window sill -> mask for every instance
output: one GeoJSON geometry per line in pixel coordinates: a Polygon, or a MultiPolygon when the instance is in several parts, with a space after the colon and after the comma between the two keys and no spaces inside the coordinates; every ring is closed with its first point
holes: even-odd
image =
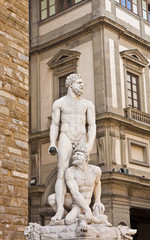
{"type": "Polygon", "coordinates": [[[58,18],[59,17],[65,14],[70,12],[71,11],[72,11],[77,8],[81,6],[90,1],[92,0],[85,0],[76,4],[71,7],[64,10],[49,17],[43,20],[40,20],[39,25],[41,25],[48,22],[49,21],[51,21],[58,18]]]}

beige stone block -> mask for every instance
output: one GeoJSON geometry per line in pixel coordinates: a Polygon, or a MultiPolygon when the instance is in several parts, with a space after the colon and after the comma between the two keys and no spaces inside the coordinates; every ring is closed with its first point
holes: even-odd
{"type": "Polygon", "coordinates": [[[17,86],[12,86],[11,91],[14,96],[22,98],[26,98],[26,93],[27,95],[26,91],[22,90],[24,89],[20,90],[17,86]]]}
{"type": "Polygon", "coordinates": [[[11,136],[12,134],[12,132],[11,131],[6,129],[5,132],[6,137],[7,136],[11,136]]]}
{"type": "Polygon", "coordinates": [[[15,171],[11,171],[13,177],[17,177],[21,178],[28,179],[28,174],[23,173],[21,172],[15,171]]]}
{"type": "Polygon", "coordinates": [[[2,163],[2,167],[7,169],[11,169],[10,170],[14,169],[14,163],[12,161],[5,159],[3,159],[2,163]]]}
{"type": "Polygon", "coordinates": [[[27,122],[28,120],[28,115],[27,114],[23,112],[15,111],[14,109],[10,109],[10,117],[21,120],[22,121],[23,121],[27,122]]]}
{"type": "Polygon", "coordinates": [[[28,73],[28,69],[26,69],[20,66],[18,66],[18,70],[28,76],[29,72],[28,73]]]}
{"type": "Polygon", "coordinates": [[[0,97],[0,105],[1,105],[5,106],[6,104],[6,99],[4,97],[0,97]]]}
{"type": "Polygon", "coordinates": [[[10,206],[11,201],[10,197],[6,196],[2,196],[2,205],[5,206],[10,206]]]}
{"type": "Polygon", "coordinates": [[[19,198],[23,198],[27,199],[28,197],[28,189],[27,188],[19,187],[15,187],[14,190],[14,195],[19,198]]]}
{"type": "Polygon", "coordinates": [[[18,147],[19,145],[19,147],[24,149],[28,149],[28,143],[24,141],[18,140],[15,141],[15,142],[18,147]]]}
{"type": "Polygon", "coordinates": [[[16,102],[8,99],[6,99],[6,106],[10,109],[15,109],[16,107],[16,102]]]}
{"type": "Polygon", "coordinates": [[[20,98],[18,98],[18,101],[19,103],[28,107],[29,103],[27,100],[20,98]]]}
{"type": "Polygon", "coordinates": [[[9,149],[9,153],[13,153],[17,155],[21,155],[21,150],[19,149],[14,148],[10,147],[7,149],[9,149]]]}
{"type": "Polygon", "coordinates": [[[24,173],[28,173],[28,166],[24,164],[16,163],[14,169],[14,170],[24,173]]]}
{"type": "Polygon", "coordinates": [[[5,92],[1,90],[0,91],[0,96],[2,96],[6,98],[10,99],[14,101],[16,100],[15,96],[14,96],[11,94],[7,92],[5,92]]]}
{"type": "Polygon", "coordinates": [[[1,106],[0,107],[0,114],[3,114],[9,116],[9,109],[7,107],[1,106]]]}
{"type": "Polygon", "coordinates": [[[1,172],[1,174],[4,175],[8,175],[8,170],[7,169],[3,169],[2,167],[1,172]]]}
{"type": "Polygon", "coordinates": [[[14,138],[17,139],[18,139],[28,142],[28,137],[27,133],[23,135],[17,132],[14,133],[14,138]]]}
{"type": "Polygon", "coordinates": [[[14,207],[19,208],[23,206],[21,205],[25,206],[28,206],[28,201],[24,199],[20,198],[13,198],[15,197],[11,198],[11,206],[14,207]]]}

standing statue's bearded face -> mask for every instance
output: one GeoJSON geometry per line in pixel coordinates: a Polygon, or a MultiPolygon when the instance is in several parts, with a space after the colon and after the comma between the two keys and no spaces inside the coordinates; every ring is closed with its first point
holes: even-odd
{"type": "Polygon", "coordinates": [[[83,88],[84,86],[82,78],[77,79],[75,82],[72,83],[71,87],[72,91],[77,95],[75,96],[81,96],[83,93],[83,88]]]}

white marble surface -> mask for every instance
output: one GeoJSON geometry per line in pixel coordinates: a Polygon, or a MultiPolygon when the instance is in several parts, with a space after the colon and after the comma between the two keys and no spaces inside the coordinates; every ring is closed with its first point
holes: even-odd
{"type": "Polygon", "coordinates": [[[61,220],[63,216],[64,212],[64,198],[66,191],[66,187],[64,175],[65,174],[65,170],[69,167],[69,163],[72,155],[73,149],[78,146],[86,148],[89,154],[91,151],[94,143],[96,132],[95,115],[95,111],[93,103],[83,98],[82,97],[84,85],[81,76],[78,74],[72,74],[67,77],[66,81],[66,85],[68,88],[67,95],[55,101],[53,105],[52,112],[52,123],[50,129],[50,143],[49,152],[53,154],[52,149],[55,149],[58,153],[58,172],[57,179],[55,187],[55,195],[57,207],[56,213],[52,220],[54,221],[61,220]],[[58,137],[59,131],[59,125],[61,125],[59,139],[57,148],[56,141],[58,137]],[[86,130],[86,123],[88,127],[88,130],[86,130]]]}
{"type": "Polygon", "coordinates": [[[113,227],[104,213],[105,208],[101,201],[101,169],[97,166],[89,164],[89,154],[92,149],[96,132],[95,117],[95,113],[93,104],[85,99],[81,98],[83,91],[83,82],[81,76],[76,74],[72,74],[67,79],[68,92],[66,96],[54,102],[53,109],[52,124],[50,130],[50,146],[49,150],[53,155],[58,153],[58,174],[55,189],[55,193],[48,197],[48,201],[50,205],[56,213],[54,217],[52,217],[49,225],[45,226],[41,226],[35,223],[30,223],[25,232],[26,240],[73,239],[87,239],[85,238],[104,240],[133,240],[132,235],[136,234],[136,230],[129,229],[127,226],[123,226],[113,227]],[[61,132],[59,138],[58,149],[56,143],[59,131],[59,126],[61,120],[61,132]],[[91,207],[92,196],[94,196],[93,206],[91,207]],[[86,132],[86,121],[88,124],[88,132],[86,132]],[[72,160],[72,165],[69,167],[70,160],[72,160]],[[66,185],[69,191],[70,192],[66,193],[66,185]]]}
{"type": "Polygon", "coordinates": [[[84,221],[79,222],[69,225],[64,224],[63,220],[61,220],[62,222],[56,225],[53,225],[41,226],[38,224],[34,223],[30,223],[30,225],[26,228],[25,232],[26,240],[45,240],[70,239],[74,240],[87,239],[85,238],[92,240],[96,239],[97,240],[131,240],[133,239],[131,235],[135,234],[136,230],[129,229],[128,227],[124,226],[112,227],[108,227],[104,224],[94,224],[94,223],[87,225],[88,224],[84,221]]]}

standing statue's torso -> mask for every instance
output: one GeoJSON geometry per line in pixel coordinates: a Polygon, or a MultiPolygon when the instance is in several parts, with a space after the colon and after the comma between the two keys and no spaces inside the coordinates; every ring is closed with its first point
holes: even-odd
{"type": "Polygon", "coordinates": [[[60,107],[61,115],[61,132],[66,134],[69,139],[74,142],[76,141],[80,141],[81,137],[86,134],[86,126],[85,128],[86,121],[86,117],[87,107],[88,109],[87,101],[84,99],[80,99],[76,100],[72,99],[66,97],[61,103],[60,107]]]}

